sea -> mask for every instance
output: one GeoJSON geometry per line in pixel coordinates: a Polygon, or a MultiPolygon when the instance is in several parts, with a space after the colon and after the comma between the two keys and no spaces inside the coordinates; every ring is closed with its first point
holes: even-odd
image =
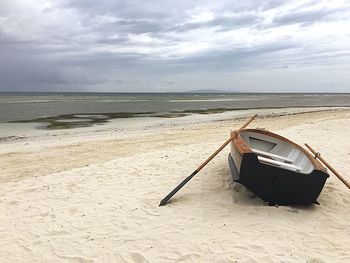
{"type": "Polygon", "coordinates": [[[4,93],[0,94],[0,123],[33,122],[48,123],[40,128],[51,129],[61,129],[90,126],[97,123],[102,124],[112,119],[142,117],[162,117],[169,118],[180,117],[195,114],[207,114],[238,110],[299,107],[350,107],[350,93],[335,94],[325,93],[320,94],[310,93],[230,93],[41,93],[4,93]]]}
{"type": "Polygon", "coordinates": [[[294,94],[275,94],[213,93],[0,93],[0,122],[4,122],[20,120],[27,120],[45,117],[53,117],[62,115],[81,114],[131,113],[177,113],[182,112],[195,113],[200,110],[213,110],[217,109],[226,110],[265,108],[306,107],[324,107],[328,106],[333,107],[350,107],[350,94],[312,94],[308,93],[300,94],[292,93],[294,94]]]}

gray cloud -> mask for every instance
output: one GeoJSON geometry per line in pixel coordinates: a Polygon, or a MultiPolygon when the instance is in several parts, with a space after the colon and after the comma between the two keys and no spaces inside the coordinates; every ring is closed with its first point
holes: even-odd
{"type": "Polygon", "coordinates": [[[219,15],[209,21],[203,22],[193,22],[177,25],[173,27],[169,27],[168,30],[181,31],[185,31],[209,27],[217,27],[218,32],[219,31],[231,30],[234,28],[246,26],[253,26],[257,24],[262,20],[260,16],[256,13],[248,13],[236,14],[229,16],[225,16],[219,15]]]}
{"type": "MultiPolygon", "coordinates": [[[[344,72],[350,62],[350,12],[349,5],[336,1],[327,4],[317,1],[260,1],[254,0],[233,2],[228,0],[218,2],[177,0],[179,1],[145,1],[137,0],[132,2],[111,0],[98,1],[86,0],[56,0],[49,3],[43,0],[22,2],[15,0],[2,0],[0,6],[0,91],[36,90],[51,91],[114,91],[179,90],[224,87],[230,88],[232,74],[238,79],[242,89],[259,90],[262,86],[258,72],[264,72],[279,79],[283,70],[284,80],[295,84],[295,73],[304,70],[311,72],[328,71],[342,71],[340,75],[319,73],[319,83],[333,83],[342,92],[350,80],[344,72]],[[340,80],[330,79],[340,76],[340,80]],[[216,87],[206,87],[210,84],[216,87]]],[[[296,84],[303,88],[309,85],[309,90],[316,89],[316,84],[302,77],[303,81],[296,84]]],[[[271,82],[270,91],[281,91],[277,82],[271,82]]]]}
{"type": "Polygon", "coordinates": [[[284,14],[279,15],[274,18],[274,23],[279,24],[292,24],[301,23],[305,24],[314,23],[324,20],[333,18],[332,17],[332,15],[336,15],[338,13],[344,13],[349,12],[349,10],[345,10],[342,8],[326,9],[328,8],[320,8],[322,9],[310,10],[306,10],[300,11],[298,10],[284,14]]]}

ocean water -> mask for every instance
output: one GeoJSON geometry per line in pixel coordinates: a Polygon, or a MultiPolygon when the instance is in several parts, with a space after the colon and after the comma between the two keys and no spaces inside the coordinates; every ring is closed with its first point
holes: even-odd
{"type": "MultiPolygon", "coordinates": [[[[187,113],[195,112],[199,110],[216,109],[228,110],[241,109],[264,108],[303,107],[346,106],[350,106],[350,94],[227,94],[199,93],[197,94],[189,93],[80,93],[0,93],[0,122],[16,121],[75,114],[84,118],[86,114],[95,115],[110,113],[136,113],[140,114],[145,113],[159,114],[184,112],[187,113]]],[[[120,115],[121,117],[133,117],[133,114],[129,115],[120,115]]],[[[115,114],[114,117],[118,118],[119,114],[115,114]]]]}
{"type": "Polygon", "coordinates": [[[21,128],[32,127],[36,129],[49,130],[79,128],[105,124],[113,119],[121,119],[137,117],[153,117],[172,118],[186,116],[196,113],[207,114],[246,109],[251,109],[297,107],[321,107],[350,106],[350,94],[252,94],[174,93],[48,93],[0,93],[0,117],[1,129],[9,128],[17,130],[21,128]],[[15,123],[26,124],[19,126],[15,123]]]}

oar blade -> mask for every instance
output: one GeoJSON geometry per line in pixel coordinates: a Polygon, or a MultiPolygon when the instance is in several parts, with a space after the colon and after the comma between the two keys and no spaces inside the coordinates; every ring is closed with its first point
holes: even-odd
{"type": "Polygon", "coordinates": [[[160,206],[162,206],[166,204],[172,196],[180,190],[188,181],[192,179],[192,177],[196,175],[198,172],[198,170],[195,170],[191,175],[186,178],[173,190],[162,200],[161,201],[159,205],[160,206]]]}

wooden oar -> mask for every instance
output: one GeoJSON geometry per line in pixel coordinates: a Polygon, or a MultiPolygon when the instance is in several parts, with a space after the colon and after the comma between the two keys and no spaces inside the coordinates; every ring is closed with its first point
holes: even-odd
{"type": "MultiPolygon", "coordinates": [[[[159,206],[162,206],[166,204],[175,193],[176,193],[189,181],[205,166],[228,144],[230,143],[233,138],[230,137],[226,142],[222,145],[205,161],[189,176],[186,178],[160,202],[159,206]]],[[[253,116],[248,120],[246,122],[238,131],[242,130],[243,129],[253,121],[257,116],[257,114],[256,114],[253,116]]]]}
{"type": "Polygon", "coordinates": [[[326,166],[347,186],[350,190],[350,183],[346,181],[346,179],[344,178],[336,171],[334,169],[329,163],[320,156],[321,154],[313,149],[306,143],[305,142],[305,146],[314,154],[315,158],[317,158],[326,166]]]}

